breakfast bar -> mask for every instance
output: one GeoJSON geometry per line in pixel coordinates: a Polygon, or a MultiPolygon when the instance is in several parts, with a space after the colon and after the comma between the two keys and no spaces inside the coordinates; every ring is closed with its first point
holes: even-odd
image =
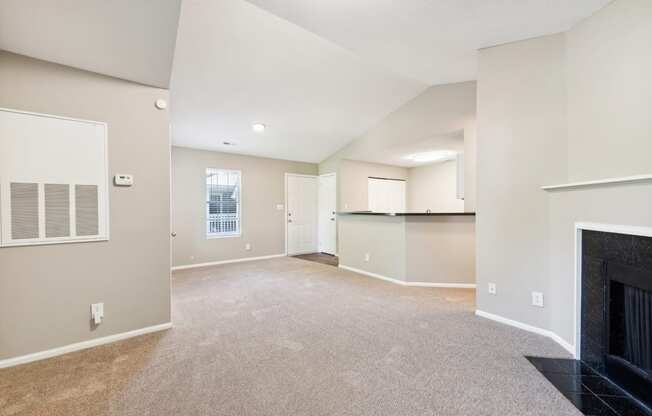
{"type": "Polygon", "coordinates": [[[341,212],[337,216],[339,221],[338,232],[340,267],[378,278],[409,286],[450,287],[470,288],[475,287],[475,212],[409,212],[389,213],[365,211],[341,212]]]}

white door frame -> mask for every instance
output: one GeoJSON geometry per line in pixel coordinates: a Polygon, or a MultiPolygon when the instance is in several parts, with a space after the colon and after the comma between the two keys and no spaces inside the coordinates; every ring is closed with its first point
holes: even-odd
{"type": "Polygon", "coordinates": [[[286,172],[284,176],[284,221],[285,246],[285,255],[288,256],[288,195],[288,177],[306,177],[315,178],[318,182],[318,175],[314,175],[300,174],[290,173],[286,172]]]}
{"type": "MultiPolygon", "coordinates": [[[[318,179],[324,177],[331,177],[331,176],[335,178],[335,210],[336,212],[334,216],[335,218],[335,249],[333,255],[338,257],[338,237],[337,239],[338,231],[338,220],[337,216],[338,198],[338,194],[337,189],[338,191],[337,180],[337,172],[332,172],[330,173],[322,174],[318,176],[318,179]]],[[[318,200],[318,214],[319,215],[320,206],[318,200]]],[[[318,239],[319,237],[319,223],[318,223],[318,239]]],[[[318,243],[318,249],[320,248],[318,243]]],[[[319,221],[319,216],[318,215],[318,220],[319,221]]]]}

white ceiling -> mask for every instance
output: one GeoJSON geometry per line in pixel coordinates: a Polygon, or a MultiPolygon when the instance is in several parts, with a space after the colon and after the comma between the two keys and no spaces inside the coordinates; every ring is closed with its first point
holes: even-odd
{"type": "Polygon", "coordinates": [[[153,86],[167,88],[169,84],[181,0],[0,0],[0,48],[16,53],[153,86]]]}
{"type": "Polygon", "coordinates": [[[431,85],[476,79],[476,49],[488,46],[563,31],[611,1],[607,0],[208,0],[0,0],[0,49],[154,86],[170,87],[173,143],[178,145],[318,163],[356,137],[368,131],[384,117],[431,85]],[[250,131],[253,122],[263,122],[269,127],[263,135],[250,131]],[[236,142],[236,146],[223,146],[222,141],[236,142]]]}
{"type": "Polygon", "coordinates": [[[433,162],[416,162],[405,157],[411,155],[421,153],[444,150],[454,151],[460,153],[464,153],[464,132],[460,131],[411,142],[401,143],[378,150],[372,157],[362,159],[366,161],[409,168],[431,164],[433,162]]]}
{"type": "Polygon", "coordinates": [[[326,0],[314,1],[298,0],[247,0],[349,50],[366,59],[404,76],[432,85],[472,80],[476,80],[477,68],[476,50],[485,47],[565,31],[580,20],[589,16],[613,0],[326,0]]]}
{"type": "MultiPolygon", "coordinates": [[[[476,79],[478,48],[563,31],[606,4],[611,0],[250,0],[187,0],[183,2],[172,81],[173,143],[177,145],[312,162],[318,162],[369,130],[385,116],[432,85],[476,79]],[[269,127],[263,135],[253,133],[250,125],[255,122],[265,123],[269,127]],[[233,147],[221,145],[223,141],[237,142],[233,147]]],[[[385,159],[398,159],[387,150],[385,159]]]]}
{"type": "Polygon", "coordinates": [[[197,0],[183,2],[171,86],[171,105],[173,132],[173,144],[177,145],[309,162],[319,162],[368,129],[388,113],[426,88],[425,84],[403,78],[363,60],[350,52],[272,14],[241,0],[197,0]],[[262,134],[252,132],[251,125],[256,122],[264,123],[268,129],[262,134]],[[230,147],[222,145],[223,141],[235,142],[236,146],[230,147]]]}

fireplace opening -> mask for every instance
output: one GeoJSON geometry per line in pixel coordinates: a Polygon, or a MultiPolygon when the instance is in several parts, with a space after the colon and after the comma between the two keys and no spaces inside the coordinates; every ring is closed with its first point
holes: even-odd
{"type": "Polygon", "coordinates": [[[652,237],[630,235],[588,230],[583,230],[581,251],[582,271],[580,356],[582,361],[617,384],[649,409],[652,409],[652,237]]]}
{"type": "Polygon", "coordinates": [[[649,406],[652,405],[652,350],[652,275],[646,270],[612,262],[605,262],[606,303],[606,322],[607,330],[605,368],[608,375],[649,406]]]}

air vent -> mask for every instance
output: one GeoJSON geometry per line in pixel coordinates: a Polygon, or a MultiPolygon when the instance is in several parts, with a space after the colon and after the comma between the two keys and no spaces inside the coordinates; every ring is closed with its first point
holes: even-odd
{"type": "Polygon", "coordinates": [[[32,239],[39,238],[38,195],[38,183],[10,183],[11,217],[11,225],[12,239],[16,240],[23,239],[32,239]]]}
{"type": "Polygon", "coordinates": [[[46,238],[66,237],[70,237],[70,208],[69,185],[65,184],[44,184],[45,217],[46,238]]]}
{"type": "Polygon", "coordinates": [[[99,234],[98,222],[98,187],[95,185],[75,185],[76,222],[76,236],[94,236],[99,234]]]}

